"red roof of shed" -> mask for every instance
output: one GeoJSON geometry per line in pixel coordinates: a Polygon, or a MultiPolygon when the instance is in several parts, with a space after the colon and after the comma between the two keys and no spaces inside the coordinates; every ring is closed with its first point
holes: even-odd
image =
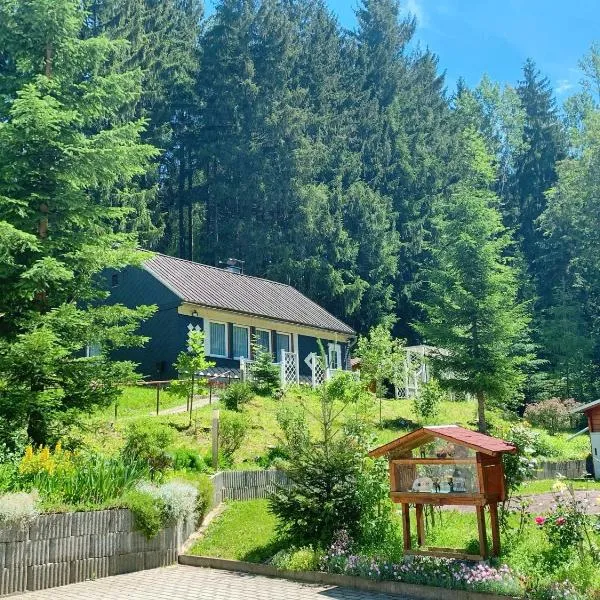
{"type": "Polygon", "coordinates": [[[493,454],[516,451],[516,447],[512,444],[500,439],[455,425],[445,425],[441,426],[428,426],[414,431],[371,451],[369,455],[375,457],[382,456],[393,450],[404,447],[410,449],[417,447],[427,442],[432,438],[438,437],[449,440],[487,454],[493,454]]]}

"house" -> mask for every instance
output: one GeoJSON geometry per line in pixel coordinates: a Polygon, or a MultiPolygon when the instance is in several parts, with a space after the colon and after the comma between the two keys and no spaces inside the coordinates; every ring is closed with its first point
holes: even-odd
{"type": "Polygon", "coordinates": [[[215,365],[209,375],[223,375],[240,376],[240,363],[252,360],[253,341],[272,353],[275,364],[280,362],[282,354],[292,361],[287,366],[296,380],[310,380],[318,356],[324,351],[328,369],[350,369],[349,352],[355,337],[354,330],[291,286],[260,278],[242,274],[235,268],[219,268],[155,253],[142,267],[128,267],[121,271],[110,271],[107,275],[111,303],[120,303],[130,307],[152,304],[159,306],[155,315],[141,326],[140,333],[151,339],[144,347],[119,351],[114,357],[139,363],[139,370],[147,378],[165,380],[177,377],[173,365],[178,354],[186,347],[188,333],[193,330],[204,331],[206,354],[215,365]]]}
{"type": "Polygon", "coordinates": [[[571,412],[575,413],[579,413],[583,412],[587,418],[588,427],[577,434],[578,435],[582,433],[589,432],[591,444],[592,458],[594,474],[595,479],[600,479],[600,399],[576,408],[571,412]]]}

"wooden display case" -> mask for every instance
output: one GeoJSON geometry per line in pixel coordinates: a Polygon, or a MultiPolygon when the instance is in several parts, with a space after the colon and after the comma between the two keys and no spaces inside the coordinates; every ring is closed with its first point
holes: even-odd
{"type": "Polygon", "coordinates": [[[502,440],[456,426],[436,426],[422,428],[371,451],[369,455],[373,457],[387,456],[389,464],[391,499],[402,506],[405,554],[423,554],[477,560],[483,560],[489,556],[484,507],[489,508],[492,539],[491,555],[498,556],[500,548],[497,502],[505,501],[506,495],[502,454],[516,452],[515,446],[502,440]],[[470,555],[455,549],[425,547],[424,505],[461,505],[474,506],[477,517],[480,547],[480,555],[470,555]],[[416,513],[418,549],[411,548],[409,506],[415,505],[416,513]]]}

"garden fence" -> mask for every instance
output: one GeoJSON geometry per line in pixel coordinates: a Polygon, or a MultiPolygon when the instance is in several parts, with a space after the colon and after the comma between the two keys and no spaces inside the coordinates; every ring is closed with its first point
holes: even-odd
{"type": "Polygon", "coordinates": [[[253,471],[224,471],[218,472],[212,477],[213,489],[213,507],[226,500],[244,500],[261,499],[266,498],[280,486],[285,486],[289,485],[289,480],[284,472],[275,470],[257,470],[253,471]]]}

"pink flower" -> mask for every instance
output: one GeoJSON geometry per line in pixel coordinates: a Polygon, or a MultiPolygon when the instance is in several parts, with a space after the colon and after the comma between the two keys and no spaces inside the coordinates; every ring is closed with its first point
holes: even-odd
{"type": "Polygon", "coordinates": [[[561,516],[556,519],[556,524],[560,526],[561,525],[562,525],[566,522],[566,518],[561,516]]]}
{"type": "Polygon", "coordinates": [[[535,519],[535,523],[540,526],[544,525],[546,518],[542,516],[537,516],[535,519]]]}

